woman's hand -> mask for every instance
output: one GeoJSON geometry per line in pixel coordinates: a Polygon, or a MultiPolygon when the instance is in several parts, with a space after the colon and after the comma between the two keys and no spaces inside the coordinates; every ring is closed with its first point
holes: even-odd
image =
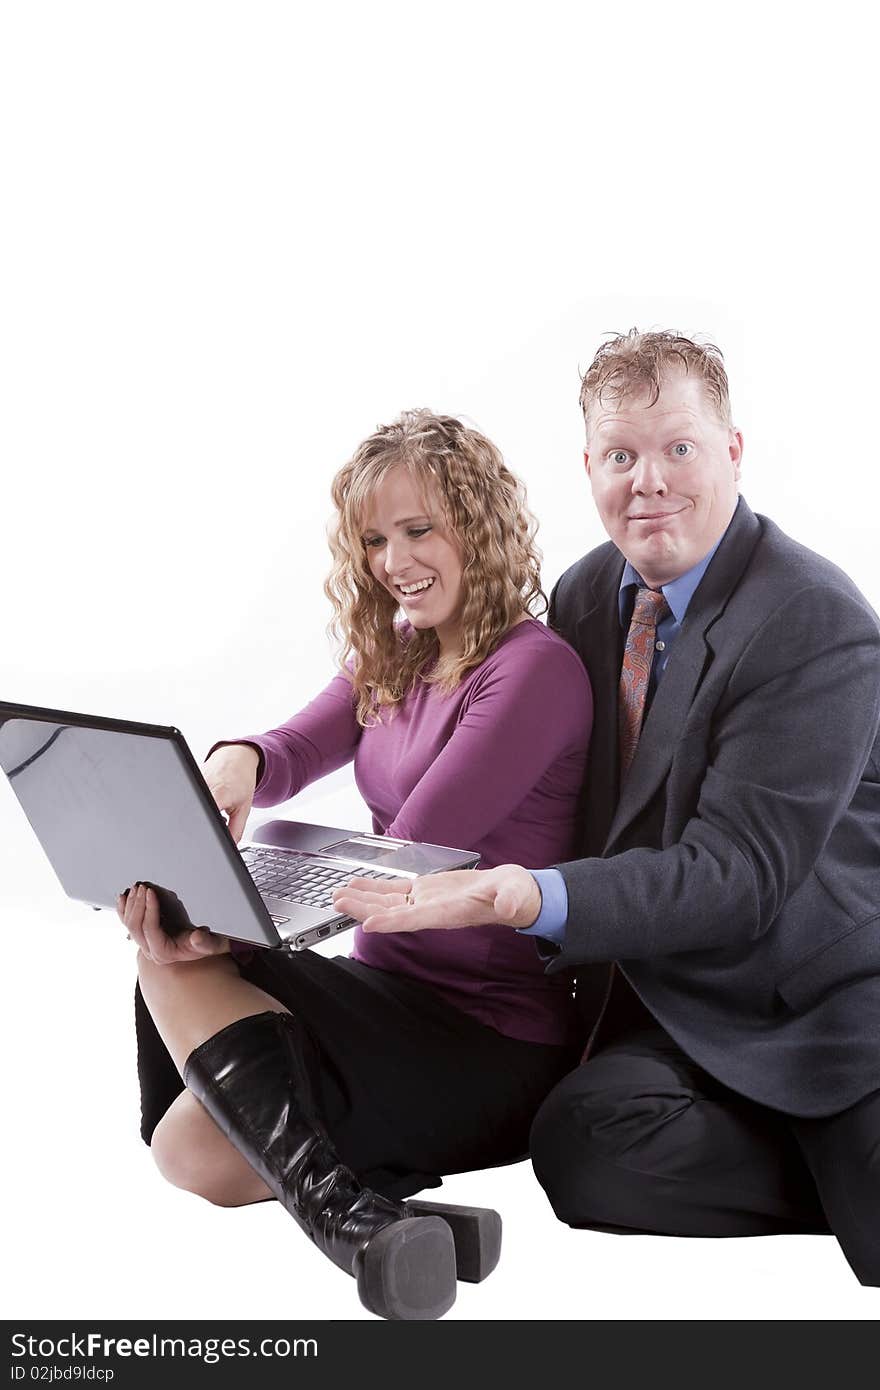
{"type": "Polygon", "coordinates": [[[507,925],[517,928],[532,926],[540,913],[542,901],[538,883],[526,869],[515,865],[505,865],[489,870],[458,870],[417,877],[404,895],[392,880],[354,879],[333,892],[333,902],[336,909],[361,921],[365,931],[386,932],[416,931],[428,929],[450,929],[489,924],[507,925]]]}
{"type": "Polygon", "coordinates": [[[117,912],[130,937],[148,959],[161,964],[192,961],[230,952],[229,938],[201,929],[194,929],[174,937],[169,936],[160,925],[158,899],[153,889],[140,884],[117,896],[117,912]]]}
{"type": "Polygon", "coordinates": [[[202,768],[202,773],[219,809],[227,814],[229,830],[236,844],[240,841],[253,801],[259,764],[259,755],[253,746],[242,744],[234,744],[219,748],[209,756],[202,768]]]}

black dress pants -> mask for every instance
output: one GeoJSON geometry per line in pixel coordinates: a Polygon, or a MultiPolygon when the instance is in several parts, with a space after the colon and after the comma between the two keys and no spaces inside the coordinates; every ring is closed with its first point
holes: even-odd
{"type": "Polygon", "coordinates": [[[750,1102],[719,1083],[688,1058],[640,1004],[592,1056],[556,1085],[534,1118],[530,1143],[533,1166],[558,1218],[573,1227],[686,1236],[745,1236],[777,1233],[833,1231],[861,1284],[880,1287],[880,1090],[832,1117],[804,1120],[750,1102]]]}

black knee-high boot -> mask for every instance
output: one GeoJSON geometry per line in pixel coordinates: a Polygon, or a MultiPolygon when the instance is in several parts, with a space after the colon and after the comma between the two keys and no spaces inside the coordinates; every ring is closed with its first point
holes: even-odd
{"type": "Polygon", "coordinates": [[[315,1112],[308,1062],[308,1044],[297,1021],[289,1013],[267,1012],[232,1023],[194,1050],[184,1066],[184,1082],[224,1133],[311,1239],[333,1262],[356,1278],[360,1299],[371,1312],[388,1319],[435,1319],[447,1312],[455,1298],[457,1254],[459,1277],[481,1279],[495,1266],[500,1248],[500,1220],[494,1212],[424,1203],[397,1203],[361,1186],[352,1171],[341,1164],[315,1112]]]}

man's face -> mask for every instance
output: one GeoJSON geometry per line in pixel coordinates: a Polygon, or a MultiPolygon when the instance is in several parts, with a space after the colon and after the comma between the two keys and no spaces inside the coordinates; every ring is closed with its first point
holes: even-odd
{"type": "Polygon", "coordinates": [[[594,406],[590,416],[585,463],[597,509],[609,536],[650,587],[657,588],[683,575],[703,558],[724,533],[736,506],[743,436],[720,421],[699,379],[676,371],[663,380],[658,401],[648,406],[649,395],[624,399],[614,407],[594,406]]]}

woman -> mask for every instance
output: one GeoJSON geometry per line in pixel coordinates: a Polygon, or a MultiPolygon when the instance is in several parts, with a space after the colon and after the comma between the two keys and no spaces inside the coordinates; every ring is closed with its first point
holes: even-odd
{"type": "MultiPolygon", "coordinates": [[[[574,1035],[569,989],[558,977],[546,978],[533,940],[498,926],[407,935],[355,934],[352,958],[243,950],[203,931],[166,938],[151,890],[137,889],[120,902],[120,914],[139,950],[138,1030],[144,1137],[168,1180],[226,1206],[277,1197],[331,1259],[355,1276],[365,1306],[385,1317],[439,1317],[454,1300],[456,1268],[466,1277],[485,1232],[480,1212],[400,1202],[448,1173],[510,1162],[526,1152],[530,1119],[545,1095],[571,1064],[574,1035]]],[[[353,758],[357,783],[380,834],[478,851],[484,868],[512,860],[537,868],[566,859],[575,848],[575,818],[592,718],[590,687],[576,654],[530,615],[542,600],[533,525],[522,489],[488,439],[454,419],[414,410],[368,438],[334,479],[333,569],[327,586],[344,643],[341,674],[305,709],[274,731],[214,747],[203,772],[238,841],[252,804],[273,806],[353,758]]]]}

